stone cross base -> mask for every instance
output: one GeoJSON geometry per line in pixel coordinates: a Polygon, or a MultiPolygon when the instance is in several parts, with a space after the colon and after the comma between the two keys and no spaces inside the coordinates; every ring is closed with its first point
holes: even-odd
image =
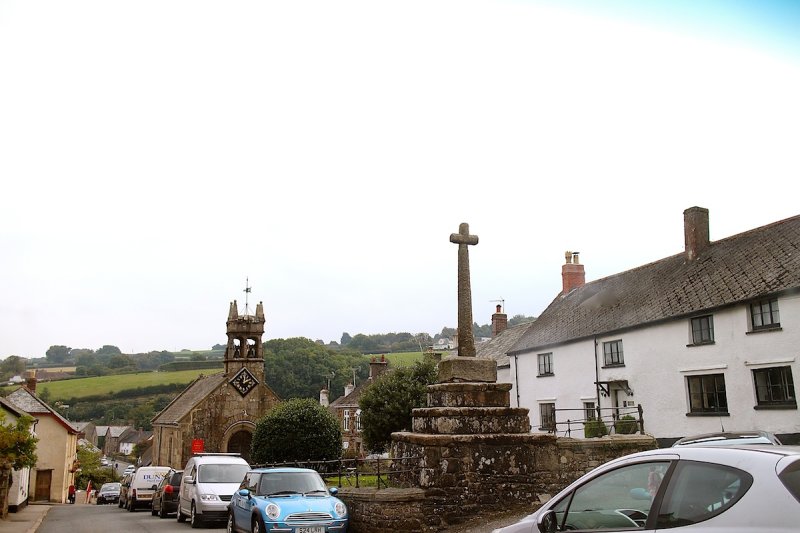
{"type": "Polygon", "coordinates": [[[497,380],[497,364],[495,360],[491,359],[474,357],[454,356],[448,356],[439,363],[438,370],[438,383],[459,382],[472,382],[495,383],[497,380]]]}

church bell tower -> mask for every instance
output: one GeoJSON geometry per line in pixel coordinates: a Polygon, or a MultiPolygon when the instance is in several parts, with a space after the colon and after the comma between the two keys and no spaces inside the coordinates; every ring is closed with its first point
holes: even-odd
{"type": "Polygon", "coordinates": [[[237,303],[235,299],[230,305],[227,323],[227,335],[228,339],[224,359],[225,374],[230,384],[236,388],[242,396],[246,396],[251,390],[264,381],[264,366],[262,337],[265,329],[265,317],[262,302],[259,302],[254,315],[247,314],[247,305],[244,314],[239,314],[237,303]]]}

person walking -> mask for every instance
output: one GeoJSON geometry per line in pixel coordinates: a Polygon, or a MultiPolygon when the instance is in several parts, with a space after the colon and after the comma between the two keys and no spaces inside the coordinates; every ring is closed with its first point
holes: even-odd
{"type": "Polygon", "coordinates": [[[70,504],[74,504],[75,503],[76,495],[76,489],[74,485],[75,484],[71,484],[68,489],[68,500],[70,504]]]}

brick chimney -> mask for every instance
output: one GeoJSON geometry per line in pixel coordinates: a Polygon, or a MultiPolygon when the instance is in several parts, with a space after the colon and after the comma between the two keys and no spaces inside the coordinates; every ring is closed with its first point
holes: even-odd
{"type": "Polygon", "coordinates": [[[507,316],[502,310],[502,306],[498,304],[496,307],[496,312],[492,316],[492,337],[494,338],[506,329],[508,321],[507,316]]]}
{"type": "Polygon", "coordinates": [[[579,263],[579,252],[566,251],[565,254],[565,263],[562,267],[562,295],[565,295],[574,289],[585,285],[585,275],[584,266],[579,263]]]}
{"type": "Polygon", "coordinates": [[[36,374],[36,370],[27,370],[25,380],[25,386],[30,392],[35,394],[36,390],[37,381],[36,374]]]}
{"type": "Polygon", "coordinates": [[[379,362],[374,356],[370,363],[369,375],[369,379],[374,379],[383,374],[388,366],[388,363],[385,358],[385,355],[381,355],[379,362]]]}
{"type": "Polygon", "coordinates": [[[694,206],[684,211],[685,252],[688,261],[693,261],[710,245],[709,232],[709,213],[708,209],[694,206]]]}

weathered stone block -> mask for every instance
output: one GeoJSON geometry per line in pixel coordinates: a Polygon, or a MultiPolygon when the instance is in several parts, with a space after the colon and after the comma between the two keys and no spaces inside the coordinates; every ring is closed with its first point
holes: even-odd
{"type": "Polygon", "coordinates": [[[451,356],[445,358],[439,363],[438,374],[438,379],[439,383],[452,382],[486,382],[493,383],[497,381],[497,363],[492,359],[488,359],[473,357],[451,356]]]}

